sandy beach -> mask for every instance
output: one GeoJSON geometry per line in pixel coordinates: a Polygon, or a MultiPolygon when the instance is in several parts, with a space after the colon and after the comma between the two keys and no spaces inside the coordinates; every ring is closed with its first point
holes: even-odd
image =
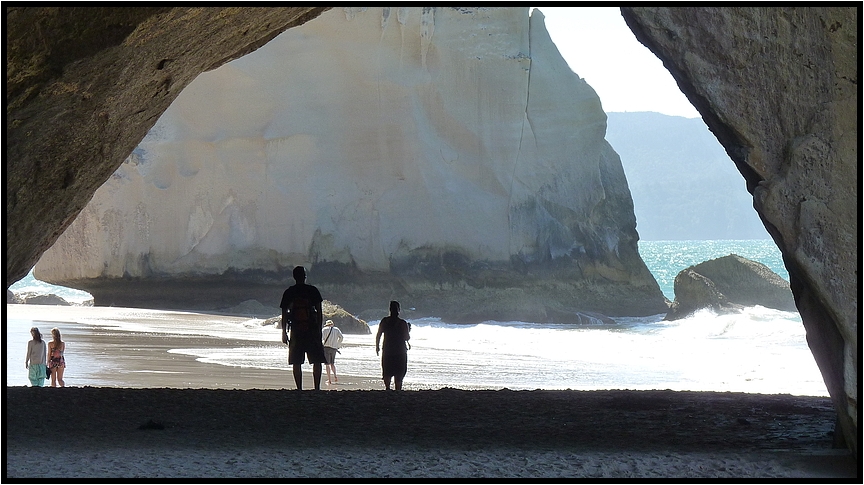
{"type": "MultiPolygon", "coordinates": [[[[835,411],[826,397],[736,393],[612,390],[596,391],[456,389],[448,388],[385,391],[378,376],[340,376],[340,383],[312,391],[310,365],[304,365],[304,391],[296,391],[288,369],[254,369],[206,363],[166,350],[191,345],[238,346],[241,342],[192,336],[87,330],[73,326],[75,310],[69,308],[66,337],[79,351],[92,353],[103,362],[120,362],[115,366],[99,364],[89,380],[101,385],[80,385],[71,366],[67,371],[70,384],[67,388],[36,388],[7,384],[4,408],[5,454],[4,482],[28,479],[165,478],[242,479],[461,478],[639,478],[684,479],[721,478],[810,480],[860,483],[860,462],[846,450],[831,449],[835,411]],[[49,450],[51,461],[36,458],[49,450]]],[[[25,310],[35,315],[57,311],[14,308],[12,314],[25,310]]]]}
{"type": "Polygon", "coordinates": [[[833,410],[824,398],[660,391],[477,391],[449,389],[410,391],[353,390],[344,392],[277,390],[74,388],[8,387],[5,409],[6,479],[133,478],[571,478],[769,478],[835,480],[855,478],[855,465],[850,454],[830,448],[833,410]],[[50,462],[36,458],[45,450],[54,456],[50,462]]]}

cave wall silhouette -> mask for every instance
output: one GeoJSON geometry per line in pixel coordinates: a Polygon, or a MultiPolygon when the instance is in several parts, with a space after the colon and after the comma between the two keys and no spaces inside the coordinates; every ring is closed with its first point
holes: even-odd
{"type": "Polygon", "coordinates": [[[789,273],[792,291],[807,334],[807,340],[834,403],[846,443],[857,450],[858,423],[858,148],[858,7],[793,8],[767,7],[739,7],[671,8],[635,7],[621,9],[625,21],[639,40],[657,55],[723,146],[744,177],[761,220],[779,248],[789,273]]]}

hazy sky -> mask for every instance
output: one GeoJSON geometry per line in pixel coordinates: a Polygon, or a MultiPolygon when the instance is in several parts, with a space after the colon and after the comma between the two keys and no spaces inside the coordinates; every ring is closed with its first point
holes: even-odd
{"type": "Polygon", "coordinates": [[[544,15],[550,36],[573,71],[587,82],[599,95],[604,111],[608,112],[641,111],[652,111],[670,115],[694,118],[700,116],[679,89],[675,81],[656,56],[637,40],[622,18],[618,7],[537,7],[544,15]]]}

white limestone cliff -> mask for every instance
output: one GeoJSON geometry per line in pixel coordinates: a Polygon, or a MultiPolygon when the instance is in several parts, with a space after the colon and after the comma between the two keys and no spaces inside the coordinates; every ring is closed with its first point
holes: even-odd
{"type": "MultiPolygon", "coordinates": [[[[641,291],[641,309],[623,313],[661,313],[662,294],[636,251],[635,216],[620,161],[604,139],[606,117],[594,89],[570,70],[547,34],[541,13],[523,8],[350,7],[332,9],[313,21],[287,31],[255,52],[197,77],[177,98],[145,138],[36,266],[35,275],[45,281],[88,287],[99,303],[99,293],[86,281],[210,275],[248,271],[283,275],[299,263],[311,268],[309,281],[315,283],[315,266],[334,265],[361,274],[390,274],[415,291],[442,283],[438,273],[423,273],[426,261],[457,253],[462,261],[505,269],[507,282],[521,280],[511,265],[551,265],[554,274],[574,285],[598,279],[641,291]]],[[[585,297],[578,308],[615,313],[585,297]]],[[[453,291],[466,285],[463,278],[446,278],[453,291]]]]}

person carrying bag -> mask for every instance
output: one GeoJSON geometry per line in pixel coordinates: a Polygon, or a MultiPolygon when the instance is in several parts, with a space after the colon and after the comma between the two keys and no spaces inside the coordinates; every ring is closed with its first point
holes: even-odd
{"type": "Polygon", "coordinates": [[[322,340],[324,348],[325,360],[325,364],[327,375],[327,384],[333,384],[338,382],[338,378],[336,374],[335,361],[335,357],[341,347],[343,340],[343,335],[339,328],[334,326],[334,322],[328,319],[322,331],[322,340]],[[331,369],[333,374],[331,380],[331,369]]]}

